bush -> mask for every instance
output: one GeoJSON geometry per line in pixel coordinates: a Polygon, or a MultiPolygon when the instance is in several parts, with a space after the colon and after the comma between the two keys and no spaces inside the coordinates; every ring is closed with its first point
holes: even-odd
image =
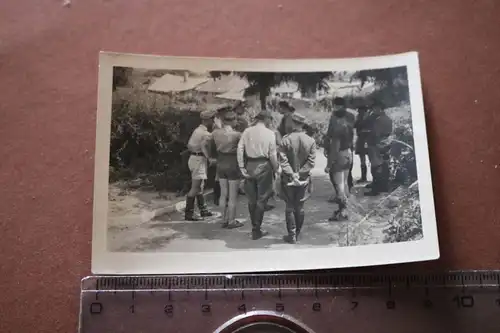
{"type": "Polygon", "coordinates": [[[406,190],[406,192],[400,199],[397,212],[390,221],[390,226],[384,230],[385,237],[383,242],[390,243],[412,241],[420,239],[423,237],[420,203],[417,183],[416,182],[406,190]]]}
{"type": "Polygon", "coordinates": [[[113,104],[112,111],[110,153],[110,181],[138,178],[142,178],[145,183],[153,186],[158,190],[182,190],[190,179],[185,151],[187,142],[192,132],[200,123],[199,110],[195,109],[181,109],[177,107],[172,107],[165,96],[159,96],[139,91],[130,91],[121,96],[117,96],[113,104]]]}
{"type": "Polygon", "coordinates": [[[391,180],[394,185],[409,185],[415,182],[418,178],[416,164],[416,159],[414,149],[414,140],[412,126],[410,118],[404,118],[394,120],[394,127],[393,138],[390,149],[391,161],[391,167],[392,175],[391,180]]]}

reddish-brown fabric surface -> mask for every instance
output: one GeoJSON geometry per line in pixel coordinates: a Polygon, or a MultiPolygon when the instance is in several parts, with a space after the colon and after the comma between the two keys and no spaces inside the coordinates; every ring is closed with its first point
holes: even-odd
{"type": "Polygon", "coordinates": [[[0,332],[72,332],[76,330],[80,279],[89,273],[91,233],[93,160],[96,104],[97,58],[99,50],[170,55],[237,57],[337,57],[370,56],[417,50],[420,55],[442,259],[428,264],[403,265],[401,269],[500,269],[500,148],[498,136],[500,125],[500,99],[498,89],[500,82],[500,4],[498,0],[457,1],[345,0],[328,1],[292,0],[283,1],[203,0],[161,1],[73,0],[73,6],[66,8],[61,6],[62,1],[0,1],[0,67],[1,107],[0,220],[1,226],[0,255],[1,270],[0,279],[0,332]]]}

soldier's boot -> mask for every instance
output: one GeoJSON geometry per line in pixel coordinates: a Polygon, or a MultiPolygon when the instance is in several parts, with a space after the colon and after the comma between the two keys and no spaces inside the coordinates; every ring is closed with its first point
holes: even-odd
{"type": "Polygon", "coordinates": [[[209,211],[205,201],[205,198],[203,194],[200,194],[196,196],[197,204],[198,202],[198,207],[200,211],[200,215],[203,217],[209,217],[213,216],[213,213],[209,211]]]}
{"type": "Polygon", "coordinates": [[[296,233],[297,229],[296,225],[295,216],[293,211],[288,211],[288,209],[285,213],[286,225],[288,234],[284,236],[283,235],[283,240],[288,243],[293,244],[297,243],[296,242],[296,233]]]}
{"type": "Polygon", "coordinates": [[[214,185],[213,192],[213,199],[214,205],[219,206],[220,202],[221,190],[220,186],[220,182],[218,181],[216,181],[214,185]]]}
{"type": "Polygon", "coordinates": [[[296,230],[296,241],[299,241],[300,239],[300,235],[303,225],[305,217],[305,213],[303,209],[293,213],[295,214],[296,230]]]}
{"type": "Polygon", "coordinates": [[[195,215],[194,212],[195,201],[195,197],[187,196],[186,199],[185,216],[185,220],[190,221],[199,221],[202,219],[201,218],[195,215]]]}
{"type": "Polygon", "coordinates": [[[270,233],[261,230],[261,226],[263,221],[264,215],[264,207],[260,207],[259,205],[256,205],[254,215],[254,221],[252,232],[252,238],[253,240],[257,240],[269,234],[270,233]]]}
{"type": "Polygon", "coordinates": [[[390,188],[390,171],[388,162],[381,165],[380,176],[379,191],[382,192],[389,192],[390,188]]]}
{"type": "Polygon", "coordinates": [[[376,196],[380,194],[382,189],[382,185],[381,184],[383,180],[382,167],[383,166],[379,166],[375,168],[374,167],[372,174],[373,179],[371,187],[369,192],[365,193],[366,196],[376,196]]]}
{"type": "Polygon", "coordinates": [[[367,181],[367,169],[366,165],[362,165],[361,168],[361,178],[356,182],[359,183],[363,183],[367,181]]]}

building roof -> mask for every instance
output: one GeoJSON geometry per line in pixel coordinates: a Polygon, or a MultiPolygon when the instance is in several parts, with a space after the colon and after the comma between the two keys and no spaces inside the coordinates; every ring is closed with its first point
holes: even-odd
{"type": "Polygon", "coordinates": [[[244,101],[245,99],[244,94],[244,90],[239,90],[241,91],[229,91],[222,94],[219,94],[215,96],[218,98],[227,100],[240,101],[244,101]]]}
{"type": "Polygon", "coordinates": [[[184,76],[168,74],[166,74],[156,80],[149,86],[148,90],[155,92],[182,92],[192,90],[197,87],[197,86],[206,82],[210,79],[206,78],[199,78],[189,77],[185,78],[184,76]]]}
{"type": "Polygon", "coordinates": [[[284,82],[279,85],[279,86],[271,88],[271,94],[282,93],[293,93],[298,91],[298,84],[294,82],[284,82]]]}
{"type": "Polygon", "coordinates": [[[225,75],[220,78],[214,79],[209,79],[205,82],[196,87],[196,91],[202,92],[223,94],[232,91],[242,91],[249,86],[247,80],[236,75],[225,75]]]}

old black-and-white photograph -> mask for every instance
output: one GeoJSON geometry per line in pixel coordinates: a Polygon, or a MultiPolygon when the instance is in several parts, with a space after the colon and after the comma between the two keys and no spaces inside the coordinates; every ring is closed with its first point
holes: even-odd
{"type": "Polygon", "coordinates": [[[112,273],[177,273],[254,271],[346,267],[434,259],[439,256],[417,55],[409,53],[396,56],[334,60],[261,60],[184,58],[102,54],[100,67],[94,223],[94,271],[112,273]]]}

